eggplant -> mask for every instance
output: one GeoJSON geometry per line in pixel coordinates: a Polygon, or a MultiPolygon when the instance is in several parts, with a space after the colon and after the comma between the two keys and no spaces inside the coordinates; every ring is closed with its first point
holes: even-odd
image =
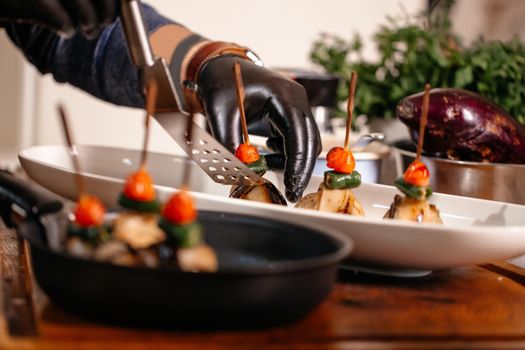
{"type": "MultiPolygon", "coordinates": [[[[425,133],[423,151],[429,155],[457,160],[500,163],[525,163],[525,127],[520,124],[502,108],[485,98],[475,93],[459,89],[446,88],[431,90],[428,120],[425,133]]],[[[423,92],[403,98],[397,106],[396,115],[409,129],[412,139],[416,144],[418,139],[423,92]]]]}
{"type": "Polygon", "coordinates": [[[310,209],[327,212],[343,213],[358,216],[365,216],[364,211],[359,201],[358,201],[350,188],[342,189],[331,189],[322,184],[321,183],[318,192],[306,195],[296,204],[296,208],[310,209]]]}
{"type": "Polygon", "coordinates": [[[440,216],[439,211],[435,205],[429,203],[424,199],[421,200],[399,195],[395,195],[394,200],[389,209],[383,218],[410,221],[414,221],[420,223],[433,223],[442,224],[442,220],[440,216]]]}
{"type": "Polygon", "coordinates": [[[176,253],[179,266],[182,271],[191,272],[216,272],[218,269],[218,260],[215,251],[209,246],[205,244],[199,244],[192,247],[177,249],[176,253]]]}
{"type": "Polygon", "coordinates": [[[126,243],[135,250],[148,248],[157,244],[164,242],[166,236],[163,230],[157,226],[157,216],[153,214],[134,212],[127,213],[122,213],[115,219],[113,233],[114,238],[126,243]]]}
{"type": "Polygon", "coordinates": [[[255,201],[266,203],[282,205],[287,207],[287,201],[277,188],[270,182],[266,180],[262,184],[254,185],[236,185],[232,187],[230,194],[230,198],[236,198],[255,201]]]}

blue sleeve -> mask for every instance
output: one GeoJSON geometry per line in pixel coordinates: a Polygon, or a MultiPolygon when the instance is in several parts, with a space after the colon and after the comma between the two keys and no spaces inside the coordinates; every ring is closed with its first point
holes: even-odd
{"type": "MultiPolygon", "coordinates": [[[[104,29],[98,39],[91,41],[86,39],[78,33],[71,38],[65,39],[58,36],[50,30],[39,25],[25,24],[8,24],[5,29],[13,42],[20,48],[28,59],[41,73],[51,73],[58,82],[67,82],[103,100],[120,105],[135,107],[143,107],[144,100],[141,88],[139,71],[133,66],[127,51],[126,42],[120,18],[111,25],[104,29]]],[[[162,26],[174,22],[160,15],[150,6],[143,5],[143,15],[150,34],[162,26]]]]}

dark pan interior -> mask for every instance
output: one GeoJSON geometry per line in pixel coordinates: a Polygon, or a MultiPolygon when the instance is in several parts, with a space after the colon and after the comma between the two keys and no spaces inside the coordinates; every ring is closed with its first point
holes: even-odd
{"type": "Polygon", "coordinates": [[[27,223],[20,226],[21,232],[32,244],[33,265],[38,283],[54,303],[76,313],[99,320],[144,326],[165,326],[183,328],[248,328],[280,324],[301,318],[318,305],[328,294],[337,276],[338,262],[348,254],[350,247],[344,239],[292,224],[249,216],[214,212],[199,212],[199,222],[204,226],[206,242],[216,249],[219,257],[220,270],[216,273],[186,273],[165,269],[129,268],[76,258],[49,249],[44,243],[38,226],[27,223]]]}

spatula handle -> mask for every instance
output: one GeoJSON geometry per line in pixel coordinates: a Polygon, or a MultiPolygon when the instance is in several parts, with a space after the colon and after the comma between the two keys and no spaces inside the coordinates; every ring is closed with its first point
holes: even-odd
{"type": "Polygon", "coordinates": [[[154,65],[155,61],[150,44],[144,20],[141,9],[141,0],[121,0],[121,17],[123,25],[128,48],[132,61],[135,65],[142,68],[146,67],[150,67],[154,65]]]}

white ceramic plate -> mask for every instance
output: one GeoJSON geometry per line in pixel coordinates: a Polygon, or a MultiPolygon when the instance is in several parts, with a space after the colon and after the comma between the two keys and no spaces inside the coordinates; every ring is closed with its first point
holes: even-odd
{"type": "MultiPolygon", "coordinates": [[[[228,198],[229,188],[214,183],[192,162],[193,172],[191,186],[199,208],[254,215],[299,223],[304,225],[313,224],[333,228],[350,236],[354,242],[353,258],[366,264],[377,264],[393,268],[434,270],[507,259],[525,254],[525,206],[435,193],[431,200],[440,209],[444,225],[423,224],[381,219],[398,190],[391,186],[363,183],[354,193],[363,206],[367,216],[362,218],[340,214],[324,213],[228,198]]],[[[122,188],[123,179],[132,171],[136,170],[140,155],[139,151],[93,146],[80,146],[79,151],[88,189],[91,193],[101,197],[108,205],[114,205],[118,194],[122,188]]],[[[23,168],[34,180],[50,190],[70,199],[75,198],[76,194],[68,151],[63,146],[41,146],[22,151],[19,156],[23,168]]],[[[181,184],[182,164],[187,160],[182,157],[151,153],[149,157],[148,167],[157,184],[159,196],[162,201],[181,184]]],[[[320,176],[313,176],[306,193],[315,191],[322,180],[320,176]]],[[[266,176],[279,187],[274,173],[266,176]]]]}

